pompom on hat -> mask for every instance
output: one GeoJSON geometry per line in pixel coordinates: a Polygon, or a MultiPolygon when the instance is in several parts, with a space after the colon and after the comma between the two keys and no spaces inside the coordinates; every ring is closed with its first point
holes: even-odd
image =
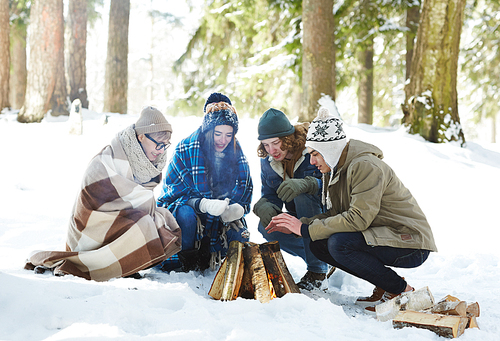
{"type": "Polygon", "coordinates": [[[294,133],[295,129],[286,116],[282,111],[272,108],[270,108],[263,114],[259,120],[258,129],[258,140],[262,141],[263,140],[276,137],[281,137],[290,135],[294,133]]]}
{"type": "Polygon", "coordinates": [[[142,110],[141,114],[134,127],[137,134],[142,134],[153,133],[163,131],[167,131],[172,132],[172,128],[162,113],[157,109],[151,106],[148,106],[142,110]]]}
{"type": "Polygon", "coordinates": [[[208,98],[205,104],[204,109],[205,115],[203,119],[201,130],[203,133],[214,128],[219,125],[227,125],[232,126],[234,130],[234,134],[236,134],[238,130],[238,119],[236,109],[232,105],[230,99],[226,96],[220,93],[212,93],[208,98]]]}
{"type": "Polygon", "coordinates": [[[325,161],[331,169],[334,169],[340,158],[342,152],[348,141],[347,137],[342,127],[343,124],[340,118],[330,114],[330,112],[327,108],[323,107],[319,109],[318,114],[311,124],[308,131],[305,145],[319,152],[323,157],[325,161]]]}

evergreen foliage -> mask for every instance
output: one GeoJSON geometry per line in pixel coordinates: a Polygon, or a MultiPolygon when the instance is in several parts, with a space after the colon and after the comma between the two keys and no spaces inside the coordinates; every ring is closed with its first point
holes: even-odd
{"type": "Polygon", "coordinates": [[[467,98],[473,102],[472,107],[474,114],[474,120],[477,124],[484,118],[495,118],[500,110],[500,48],[500,0],[477,0],[467,5],[466,10],[466,22],[464,30],[470,30],[472,39],[464,43],[462,48],[463,58],[463,62],[461,66],[462,71],[466,77],[465,81],[473,87],[474,91],[467,94],[467,98]]]}
{"type": "Polygon", "coordinates": [[[174,113],[201,115],[205,98],[212,92],[223,92],[231,98],[240,113],[246,112],[253,116],[261,114],[271,106],[290,111],[294,94],[300,85],[301,45],[300,19],[301,1],[285,0],[256,0],[230,1],[214,0],[208,4],[199,27],[189,43],[186,51],[176,63],[175,70],[184,77],[185,98],[178,99],[174,105],[174,113]]]}

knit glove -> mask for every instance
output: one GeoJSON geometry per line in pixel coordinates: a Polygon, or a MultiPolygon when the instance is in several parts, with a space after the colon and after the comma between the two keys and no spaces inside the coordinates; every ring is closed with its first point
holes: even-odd
{"type": "Polygon", "coordinates": [[[231,222],[239,219],[243,217],[244,213],[244,209],[240,204],[236,203],[228,206],[224,212],[220,215],[221,220],[224,222],[231,222]]]}
{"type": "Polygon", "coordinates": [[[297,196],[303,193],[310,194],[316,194],[319,188],[318,184],[317,179],[311,176],[308,176],[303,179],[288,179],[282,182],[278,188],[276,193],[280,199],[286,202],[290,202],[292,200],[297,196]]]}
{"type": "Polygon", "coordinates": [[[261,198],[254,206],[253,211],[260,219],[262,224],[264,227],[268,226],[272,218],[282,212],[280,208],[274,204],[270,202],[265,198],[261,198]]]}
{"type": "Polygon", "coordinates": [[[222,200],[216,199],[210,199],[202,198],[199,205],[199,208],[202,213],[207,213],[213,216],[220,216],[227,208],[229,203],[229,199],[222,200]]]}

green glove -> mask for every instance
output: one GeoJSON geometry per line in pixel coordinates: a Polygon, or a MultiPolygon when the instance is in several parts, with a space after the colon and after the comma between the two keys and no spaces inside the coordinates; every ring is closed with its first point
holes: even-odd
{"type": "Polygon", "coordinates": [[[268,226],[272,218],[282,212],[280,208],[274,204],[270,202],[265,198],[261,198],[254,206],[253,211],[260,219],[262,224],[264,227],[268,226]]]}
{"type": "Polygon", "coordinates": [[[317,179],[311,176],[308,176],[303,179],[290,179],[283,181],[277,190],[277,194],[280,199],[286,202],[290,202],[292,200],[297,196],[303,193],[310,194],[312,195],[317,193],[319,187],[318,184],[317,179]]]}

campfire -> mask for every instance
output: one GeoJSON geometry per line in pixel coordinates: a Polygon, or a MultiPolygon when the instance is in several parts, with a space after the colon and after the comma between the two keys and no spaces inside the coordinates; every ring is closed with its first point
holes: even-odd
{"type": "Polygon", "coordinates": [[[288,293],[299,293],[300,291],[289,272],[282,256],[278,242],[270,242],[262,244],[248,243],[243,243],[236,241],[230,243],[227,255],[216,275],[208,294],[215,299],[220,300],[233,300],[239,297],[251,299],[256,299],[263,303],[268,302],[276,297],[281,297],[288,293]]]}

